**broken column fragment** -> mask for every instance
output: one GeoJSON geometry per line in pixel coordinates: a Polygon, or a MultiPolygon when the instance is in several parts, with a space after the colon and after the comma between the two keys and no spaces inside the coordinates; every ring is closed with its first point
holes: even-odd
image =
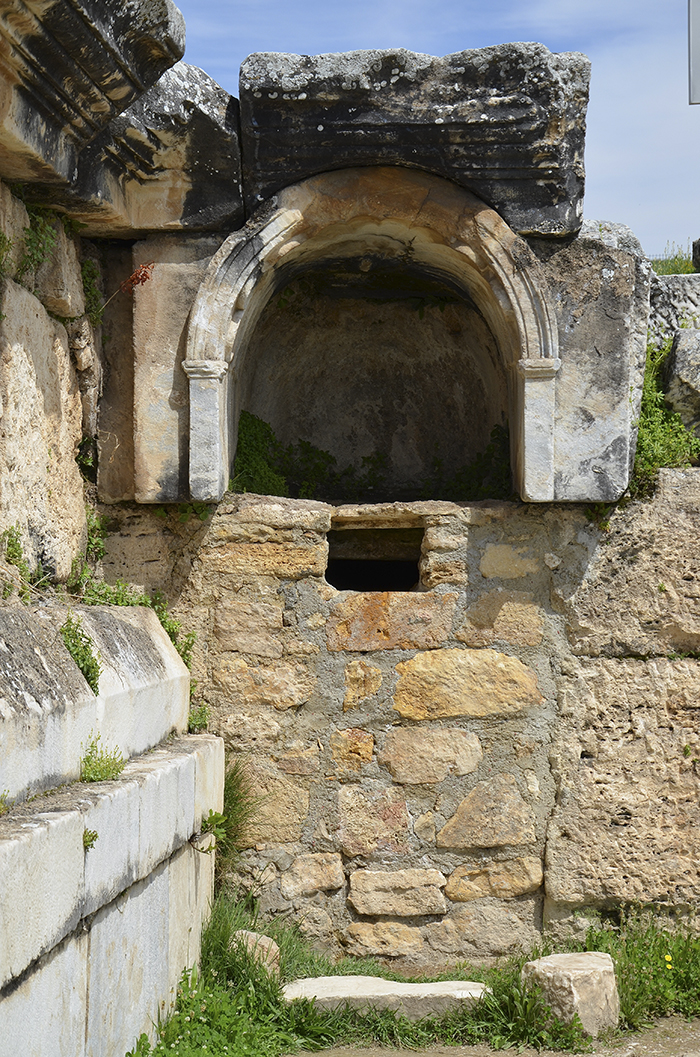
{"type": "Polygon", "coordinates": [[[553,54],[541,44],[505,44],[460,52],[440,58],[402,50],[371,50],[312,56],[266,53],[253,54],[242,64],[240,84],[244,189],[249,211],[283,187],[320,172],[363,165],[405,165],[421,168],[448,178],[470,190],[498,211],[516,232],[556,237],[576,232],[580,226],[584,179],[583,156],[590,62],[580,53],[553,54]]]}
{"type": "Polygon", "coordinates": [[[0,175],[5,179],[63,183],[73,180],[79,151],[113,118],[157,80],[184,53],[185,31],[183,16],[171,0],[154,0],[148,4],[135,0],[118,0],[109,4],[94,0],[26,0],[7,0],[0,12],[0,175]]]}

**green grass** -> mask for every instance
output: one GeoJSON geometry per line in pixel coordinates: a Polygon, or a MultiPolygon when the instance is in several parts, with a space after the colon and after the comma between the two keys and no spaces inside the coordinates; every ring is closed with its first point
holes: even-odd
{"type": "MultiPolygon", "coordinates": [[[[306,976],[365,974],[404,979],[374,961],[345,959],[335,962],[312,951],[295,925],[280,919],[262,924],[254,913],[228,891],[217,897],[202,939],[201,970],[183,974],[174,1015],[158,1027],[158,1040],[153,1050],[144,1034],[128,1057],[188,1057],[205,1052],[215,1057],[259,1054],[274,1057],[282,1053],[340,1045],[381,1045],[405,1048],[486,1043],[496,1050],[528,1046],[570,1052],[590,1052],[592,1047],[578,1023],[568,1027],[555,1020],[538,989],[525,990],[519,977],[525,961],[554,952],[551,943],[490,968],[463,965],[441,978],[483,980],[490,990],[472,1010],[451,1012],[443,1017],[412,1023],[388,1012],[320,1011],[309,1001],[282,1004],[279,984],[306,976]],[[243,945],[230,942],[233,933],[241,928],[261,931],[275,939],[280,948],[280,982],[257,963],[243,945]]],[[[589,928],[585,942],[558,946],[559,951],[597,950],[610,952],[616,967],[621,1005],[621,1029],[628,1031],[646,1026],[654,1017],[676,1013],[688,1017],[700,1014],[700,940],[688,927],[670,931],[652,912],[638,909],[621,914],[618,922],[589,928]]]]}
{"type": "Polygon", "coordinates": [[[662,255],[650,259],[654,271],[659,275],[686,274],[694,273],[695,269],[692,260],[692,252],[689,241],[685,250],[681,245],[677,245],[673,242],[668,242],[662,255]]]}
{"type": "Polygon", "coordinates": [[[684,469],[690,467],[700,454],[700,440],[685,427],[679,415],[669,410],[665,403],[661,379],[664,363],[671,349],[671,338],[659,343],[650,342],[647,347],[647,355],[640,411],[638,440],[632,477],[629,488],[630,494],[636,498],[649,497],[654,491],[659,469],[665,467],[684,469]]]}

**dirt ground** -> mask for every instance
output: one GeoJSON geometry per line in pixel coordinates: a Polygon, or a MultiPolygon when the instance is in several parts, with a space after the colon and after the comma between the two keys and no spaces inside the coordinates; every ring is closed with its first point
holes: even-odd
{"type": "MultiPolygon", "coordinates": [[[[689,1022],[679,1017],[662,1018],[651,1028],[636,1034],[628,1034],[610,1044],[594,1044],[593,1052],[598,1057],[700,1057],[700,1018],[689,1022]]],[[[441,1046],[421,1051],[403,1051],[374,1047],[369,1048],[343,1047],[319,1051],[315,1055],[299,1053],[298,1057],[392,1057],[397,1054],[411,1054],[415,1057],[494,1057],[494,1051],[487,1045],[461,1047],[441,1046]]],[[[518,1052],[524,1057],[554,1057],[553,1051],[538,1051],[528,1048],[518,1052]]]]}

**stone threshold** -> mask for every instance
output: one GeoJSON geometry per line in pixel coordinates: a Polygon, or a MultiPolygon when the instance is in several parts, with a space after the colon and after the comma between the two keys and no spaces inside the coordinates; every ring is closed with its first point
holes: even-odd
{"type": "Polygon", "coordinates": [[[456,1008],[473,1008],[486,988],[483,983],[464,981],[443,981],[435,983],[412,983],[391,981],[381,978],[359,975],[355,976],[330,976],[297,980],[283,986],[283,999],[288,1002],[302,998],[315,1000],[317,1008],[327,1010],[340,1008],[344,1006],[363,1011],[371,1009],[390,1010],[405,1017],[412,1022],[430,1016],[441,1016],[456,1008]]]}

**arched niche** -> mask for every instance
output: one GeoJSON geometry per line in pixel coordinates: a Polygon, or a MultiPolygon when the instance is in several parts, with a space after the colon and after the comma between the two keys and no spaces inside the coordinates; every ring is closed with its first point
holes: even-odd
{"type": "MultiPolygon", "coordinates": [[[[317,176],[285,189],[261,209],[244,228],[228,237],[212,260],[192,308],[184,368],[190,380],[190,487],[193,500],[213,501],[221,497],[228,483],[239,416],[251,371],[250,355],[262,315],[272,298],[298,277],[344,262],[349,271],[363,263],[425,278],[427,291],[437,284],[456,293],[477,311],[495,346],[495,371],[504,377],[514,482],[523,500],[550,501],[554,495],[553,462],[554,380],[558,367],[556,323],[535,258],[527,246],[492,209],[471,194],[438,177],[408,169],[379,167],[347,170],[317,176]]],[[[441,386],[441,379],[425,372],[425,385],[441,386]]]]}

